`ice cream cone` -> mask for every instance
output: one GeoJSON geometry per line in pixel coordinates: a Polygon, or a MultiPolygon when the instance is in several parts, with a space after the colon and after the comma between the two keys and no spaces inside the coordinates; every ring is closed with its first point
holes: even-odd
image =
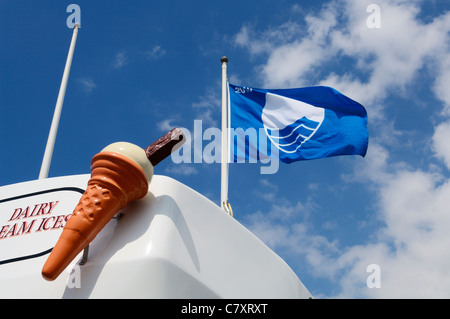
{"type": "Polygon", "coordinates": [[[116,152],[103,151],[93,157],[91,163],[91,176],[86,191],[82,196],[72,215],[66,224],[60,237],[47,260],[42,270],[43,277],[48,280],[54,280],[89,243],[93,240],[98,233],[111,219],[115,214],[129,202],[144,197],[148,191],[148,179],[141,166],[128,157],[116,152]]]}
{"type": "Polygon", "coordinates": [[[148,185],[153,175],[153,167],[183,144],[185,140],[183,133],[179,128],[174,128],[144,150],[133,144],[124,142],[112,143],[91,159],[91,176],[86,189],[72,215],[67,222],[57,242],[42,269],[42,276],[48,280],[55,280],[72,261],[96,236],[118,211],[132,201],[144,197],[148,191],[148,185]]]}

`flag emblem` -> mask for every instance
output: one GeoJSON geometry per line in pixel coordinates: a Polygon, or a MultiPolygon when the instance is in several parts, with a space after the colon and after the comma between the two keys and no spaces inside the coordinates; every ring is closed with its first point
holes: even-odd
{"type": "Polygon", "coordinates": [[[237,138],[230,142],[232,156],[231,161],[236,161],[237,158],[253,159],[277,154],[280,160],[287,163],[295,161],[321,158],[342,155],[358,155],[365,156],[368,146],[367,113],[362,105],[332,88],[323,86],[289,89],[259,89],[236,86],[229,83],[229,103],[230,129],[246,132],[252,129],[265,132],[264,136],[259,135],[257,139],[237,138]],[[278,152],[271,152],[269,148],[263,149],[261,145],[269,145],[278,152]],[[259,152],[250,151],[255,149],[259,152]]]}
{"type": "Polygon", "coordinates": [[[319,108],[301,101],[270,93],[266,93],[266,101],[262,113],[262,119],[266,133],[274,145],[280,150],[287,153],[294,153],[317,132],[324,119],[325,113],[323,108],[319,108]]]}

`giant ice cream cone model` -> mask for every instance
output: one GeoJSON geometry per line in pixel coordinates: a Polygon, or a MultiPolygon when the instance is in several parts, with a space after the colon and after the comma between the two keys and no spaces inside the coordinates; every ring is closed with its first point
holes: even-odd
{"type": "Polygon", "coordinates": [[[167,157],[167,148],[170,147],[173,151],[173,146],[183,140],[182,132],[176,128],[176,135],[173,130],[166,135],[170,134],[171,139],[160,139],[145,150],[131,143],[122,142],[111,144],[93,157],[91,163],[91,176],[86,189],[72,215],[66,224],[60,237],[43,267],[42,272],[43,277],[48,280],[55,280],[61,273],[84,248],[92,241],[101,230],[121,208],[125,207],[127,203],[144,197],[148,191],[148,185],[153,175],[153,166],[152,161],[157,164],[161,160],[161,156],[155,161],[154,151],[149,151],[155,143],[159,143],[155,150],[165,151],[167,157]],[[175,141],[172,146],[169,141],[175,141]]]}

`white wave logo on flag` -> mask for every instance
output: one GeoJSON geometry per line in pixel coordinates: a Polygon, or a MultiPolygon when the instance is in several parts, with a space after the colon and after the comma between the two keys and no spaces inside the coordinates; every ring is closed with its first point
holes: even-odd
{"type": "Polygon", "coordinates": [[[262,114],[262,119],[266,133],[274,145],[280,150],[287,153],[294,153],[317,132],[325,117],[325,110],[297,100],[270,93],[266,93],[266,102],[262,114]]]}

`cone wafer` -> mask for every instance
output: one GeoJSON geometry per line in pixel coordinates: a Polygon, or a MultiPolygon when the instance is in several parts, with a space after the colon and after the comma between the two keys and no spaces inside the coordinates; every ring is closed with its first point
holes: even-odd
{"type": "MultiPolygon", "coordinates": [[[[127,203],[144,197],[148,191],[148,185],[153,175],[153,166],[151,162],[151,156],[148,157],[145,151],[137,146],[129,143],[120,142],[111,144],[91,159],[91,177],[88,182],[87,189],[81,198],[72,215],[67,222],[57,242],[42,269],[42,276],[47,280],[55,280],[61,273],[84,248],[88,245],[119,210],[127,205],[127,203]]],[[[176,133],[173,138],[165,139],[162,143],[161,139],[152,144],[157,144],[161,146],[150,155],[157,158],[155,165],[170,154],[167,150],[167,144],[173,143],[176,138],[178,142],[169,147],[172,149],[179,143],[184,141],[183,135],[176,133]],[[158,154],[162,148],[165,154],[158,154]]],[[[175,129],[165,135],[180,129],[175,129]]]]}

